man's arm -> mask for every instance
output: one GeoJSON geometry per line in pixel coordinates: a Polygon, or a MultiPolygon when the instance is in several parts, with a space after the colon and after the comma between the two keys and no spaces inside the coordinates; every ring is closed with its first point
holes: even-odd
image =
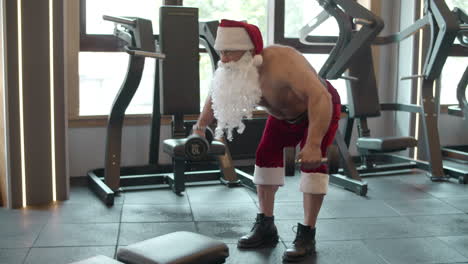
{"type": "Polygon", "coordinates": [[[332,111],[332,105],[331,96],[319,81],[320,91],[313,88],[308,90],[306,94],[308,107],[308,117],[309,121],[308,130],[308,134],[306,142],[300,154],[300,158],[303,165],[308,168],[314,168],[320,166],[320,162],[322,157],[321,149],[321,145],[323,138],[326,134],[331,121],[332,111]]]}
{"type": "Polygon", "coordinates": [[[308,135],[305,147],[316,147],[320,148],[321,143],[323,138],[327,132],[329,126],[331,121],[332,111],[332,107],[331,96],[325,88],[317,94],[311,91],[307,94],[308,100],[308,118],[309,120],[308,135]]]}
{"type": "Polygon", "coordinates": [[[205,136],[205,131],[206,127],[210,125],[213,122],[214,118],[214,113],[212,108],[212,104],[211,95],[208,95],[205,102],[203,109],[199,116],[199,117],[193,129],[193,133],[195,133],[202,136],[205,136]]]}

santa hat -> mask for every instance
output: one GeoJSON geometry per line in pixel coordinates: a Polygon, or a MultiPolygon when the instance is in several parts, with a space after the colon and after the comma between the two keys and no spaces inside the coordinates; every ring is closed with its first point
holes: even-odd
{"type": "Polygon", "coordinates": [[[254,58],[253,58],[255,66],[260,66],[263,61],[261,54],[263,47],[263,42],[260,30],[257,26],[245,22],[223,19],[219,25],[217,30],[217,34],[214,47],[217,50],[254,50],[254,58]]]}

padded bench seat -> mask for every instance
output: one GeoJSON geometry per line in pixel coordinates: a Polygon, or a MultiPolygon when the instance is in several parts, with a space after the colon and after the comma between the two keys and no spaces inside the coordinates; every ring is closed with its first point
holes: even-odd
{"type": "Polygon", "coordinates": [[[417,144],[417,140],[413,137],[390,137],[380,138],[362,137],[357,139],[357,148],[363,149],[375,152],[386,152],[399,151],[404,150],[411,147],[415,147],[417,144]]]}
{"type": "Polygon", "coordinates": [[[123,263],[106,256],[100,255],[80,261],[71,263],[72,264],[121,264],[123,263]]]}
{"type": "Polygon", "coordinates": [[[229,254],[228,248],[226,244],[203,235],[195,233],[183,231],[179,231],[150,239],[125,247],[119,249],[117,256],[118,260],[128,264],[219,264],[224,263],[229,254]]]}
{"type": "MultiPolygon", "coordinates": [[[[184,158],[185,156],[185,145],[186,139],[182,138],[183,139],[167,139],[163,141],[163,151],[168,154],[172,157],[177,158],[184,158]]],[[[207,154],[210,155],[224,155],[225,153],[225,146],[222,142],[214,140],[215,141],[212,141],[211,145],[207,154]]]]}

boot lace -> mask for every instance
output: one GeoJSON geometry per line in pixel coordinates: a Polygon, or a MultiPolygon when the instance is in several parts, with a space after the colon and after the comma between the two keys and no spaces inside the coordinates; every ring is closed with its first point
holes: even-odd
{"type": "Polygon", "coordinates": [[[303,239],[299,239],[305,234],[302,234],[306,231],[300,229],[299,230],[297,226],[293,226],[292,229],[292,230],[296,235],[296,236],[293,242],[294,245],[300,245],[304,244],[304,240],[303,239]]]}
{"type": "Polygon", "coordinates": [[[261,225],[261,224],[263,220],[258,218],[257,218],[253,224],[253,227],[251,228],[251,232],[255,230],[254,229],[258,226],[261,225]]]}

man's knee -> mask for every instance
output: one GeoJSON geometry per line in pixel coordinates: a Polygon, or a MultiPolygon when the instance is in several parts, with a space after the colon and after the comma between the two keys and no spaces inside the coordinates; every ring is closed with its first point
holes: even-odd
{"type": "Polygon", "coordinates": [[[276,192],[279,188],[281,186],[277,185],[268,185],[260,184],[256,186],[258,187],[257,188],[259,192],[265,191],[270,192],[276,192]]]}
{"type": "Polygon", "coordinates": [[[326,194],[328,190],[329,176],[328,174],[315,172],[301,172],[300,189],[301,192],[309,194],[326,194]]]}

